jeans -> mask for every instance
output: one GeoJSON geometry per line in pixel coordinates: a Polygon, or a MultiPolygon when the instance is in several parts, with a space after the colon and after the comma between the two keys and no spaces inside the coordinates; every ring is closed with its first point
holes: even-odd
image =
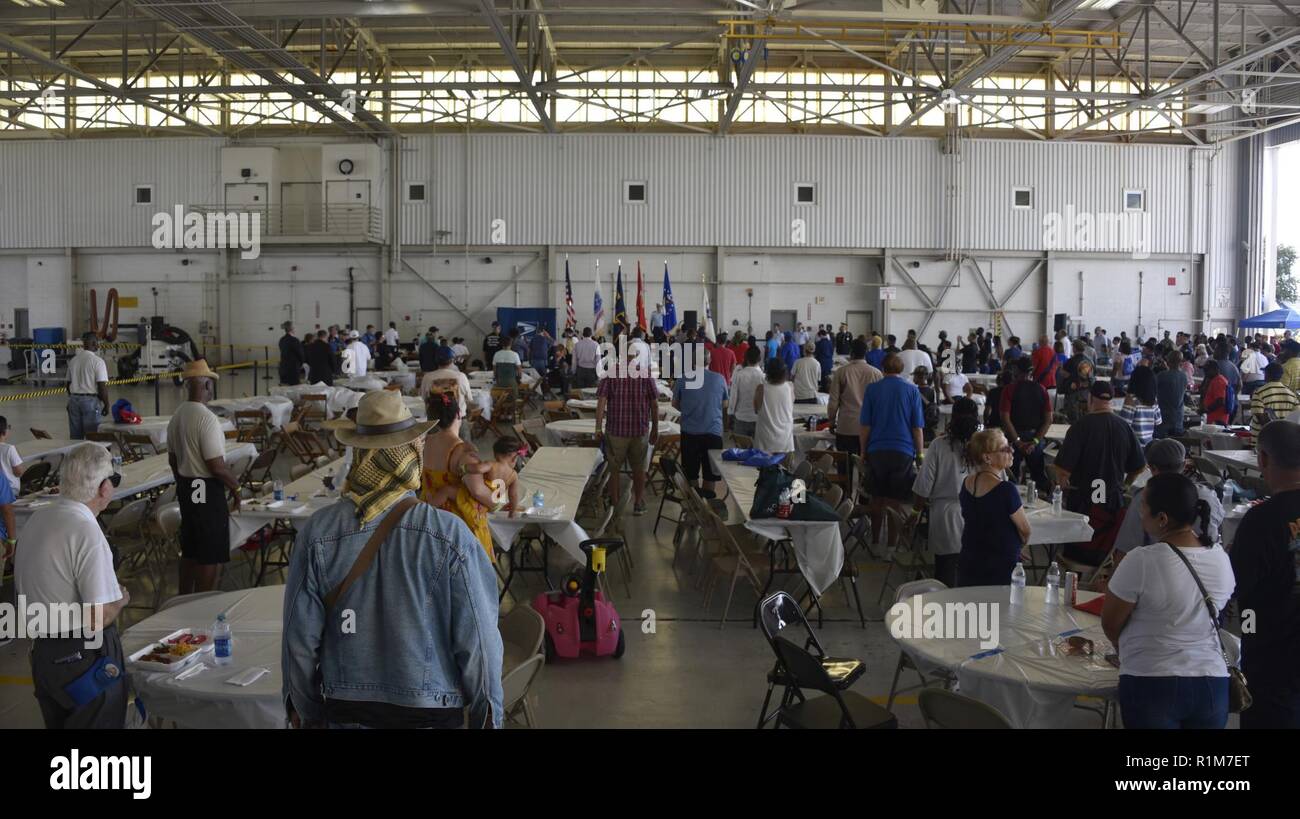
{"type": "Polygon", "coordinates": [[[1223,729],[1228,715],[1228,677],[1142,677],[1120,674],[1118,693],[1124,727],[1130,729],[1223,729]]]}
{"type": "Polygon", "coordinates": [[[100,401],[98,396],[82,395],[70,395],[67,405],[67,411],[69,422],[69,438],[73,440],[84,440],[87,433],[96,432],[100,422],[100,401]]]}

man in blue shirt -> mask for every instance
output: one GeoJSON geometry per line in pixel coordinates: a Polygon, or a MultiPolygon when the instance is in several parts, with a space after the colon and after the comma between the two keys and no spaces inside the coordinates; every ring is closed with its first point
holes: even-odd
{"type": "MultiPolygon", "coordinates": [[[[722,411],[728,397],[726,382],[721,374],[708,369],[711,353],[706,347],[703,351],[704,371],[675,380],[672,406],[680,411],[682,471],[690,485],[695,486],[702,466],[704,475],[701,497],[716,498],[715,486],[720,477],[715,471],[708,451],[723,448],[722,434],[723,428],[722,411]]],[[[688,361],[699,361],[701,357],[684,354],[688,361]]]]}
{"type": "Polygon", "coordinates": [[[779,351],[780,345],[780,339],[771,331],[767,331],[764,344],[765,350],[765,355],[764,362],[768,361],[776,357],[779,351]]]}
{"type": "Polygon", "coordinates": [[[784,335],[784,340],[779,349],[778,355],[781,357],[787,368],[787,372],[793,372],[794,365],[801,356],[801,347],[795,343],[793,334],[787,331],[784,335]]]}
{"type": "Polygon", "coordinates": [[[12,559],[12,555],[16,542],[16,525],[12,507],[15,497],[10,483],[4,476],[0,474],[0,541],[3,545],[0,551],[7,558],[12,559]]]}
{"type": "Polygon", "coordinates": [[[815,356],[821,367],[822,389],[824,390],[832,373],[835,350],[835,346],[827,330],[823,329],[818,334],[815,346],[815,356]]]}
{"type": "Polygon", "coordinates": [[[551,337],[545,328],[539,328],[530,341],[530,354],[529,359],[534,369],[541,373],[546,372],[551,349],[553,342],[551,337]]]}
{"type": "Polygon", "coordinates": [[[871,491],[874,496],[902,501],[910,500],[915,476],[914,460],[923,456],[924,411],[919,389],[903,376],[903,361],[898,355],[890,354],[883,361],[884,378],[867,386],[859,418],[860,426],[859,439],[860,451],[867,464],[871,491]]]}

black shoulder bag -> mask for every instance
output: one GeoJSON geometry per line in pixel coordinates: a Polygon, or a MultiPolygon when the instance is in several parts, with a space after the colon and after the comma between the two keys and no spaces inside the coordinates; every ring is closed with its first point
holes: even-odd
{"type": "Polygon", "coordinates": [[[1198,574],[1185,555],[1177,547],[1167,543],[1191,573],[1197,585],[1210,617],[1229,676],[1229,710],[1233,713],[1242,713],[1252,705],[1252,697],[1248,689],[1245,674],[1238,668],[1233,665],[1227,654],[1221,631],[1218,625],[1218,613],[1207,591],[1198,574]]]}

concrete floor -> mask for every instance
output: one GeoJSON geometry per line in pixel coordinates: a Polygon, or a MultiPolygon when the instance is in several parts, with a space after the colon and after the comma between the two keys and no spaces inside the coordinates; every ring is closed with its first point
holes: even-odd
{"type": "MultiPolygon", "coordinates": [[[[541,727],[670,728],[750,728],[755,724],[773,657],[761,633],[749,625],[756,596],[746,585],[738,585],[725,629],[718,626],[726,591],[722,586],[707,613],[696,575],[688,573],[685,556],[673,567],[672,524],[663,521],[657,537],[652,533],[657,496],[644,517],[627,517],[623,527],[636,563],[627,595],[618,565],[612,566],[607,582],[625,626],[627,647],[624,657],[558,661],[545,667],[533,688],[536,719],[541,727]],[[643,633],[640,622],[646,609],[654,611],[655,633],[643,633]]],[[[869,622],[864,630],[842,591],[835,588],[824,597],[826,623],[817,632],[828,653],[864,659],[869,671],[852,689],[884,705],[899,654],[881,621],[869,622]]],[[[27,640],[0,647],[0,728],[42,726],[31,688],[27,640]]],[[[42,427],[58,438],[67,436],[65,398],[57,397],[0,403],[0,410],[14,430],[10,442],[29,439],[29,426],[42,427]]],[[[859,583],[864,605],[875,603],[884,574],[884,563],[862,563],[859,583]]],[[[153,414],[153,388],[134,386],[112,390],[112,398],[127,397],[141,414],[153,414]]],[[[903,728],[923,727],[913,691],[897,698],[894,709],[903,728]]],[[[512,589],[524,602],[543,589],[539,575],[517,577],[512,589]]],[[[222,585],[232,590],[249,584],[245,567],[232,561],[222,585]]],[[[161,411],[166,414],[180,401],[180,389],[167,384],[161,390],[161,411]]],[[[556,583],[568,567],[562,550],[552,550],[551,580],[556,583]]],[[[1089,711],[1075,710],[1073,725],[1082,728],[1098,728],[1101,720],[1089,711]]],[[[131,610],[123,615],[129,625],[149,612],[131,610]]],[[[247,375],[238,386],[233,395],[252,393],[247,375]]],[[[13,584],[9,581],[0,592],[0,599],[13,600],[13,584]]],[[[230,382],[224,381],[219,395],[232,396],[230,382]]],[[[916,675],[905,671],[903,685],[915,684],[916,675]]],[[[21,389],[0,386],[0,397],[21,389]]],[[[131,588],[134,599],[143,599],[144,589],[131,588]]],[[[289,471],[283,458],[276,469],[289,471]]],[[[508,597],[502,611],[514,604],[508,597]]]]}

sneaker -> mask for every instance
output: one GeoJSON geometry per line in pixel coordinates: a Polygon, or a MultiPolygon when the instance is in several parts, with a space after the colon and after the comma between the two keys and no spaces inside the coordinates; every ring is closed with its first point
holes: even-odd
{"type": "Polygon", "coordinates": [[[643,516],[646,512],[646,505],[644,501],[638,501],[634,504],[633,513],[634,516],[643,516]]]}
{"type": "Polygon", "coordinates": [[[696,491],[701,499],[714,499],[718,497],[715,491],[701,488],[696,491]]]}

